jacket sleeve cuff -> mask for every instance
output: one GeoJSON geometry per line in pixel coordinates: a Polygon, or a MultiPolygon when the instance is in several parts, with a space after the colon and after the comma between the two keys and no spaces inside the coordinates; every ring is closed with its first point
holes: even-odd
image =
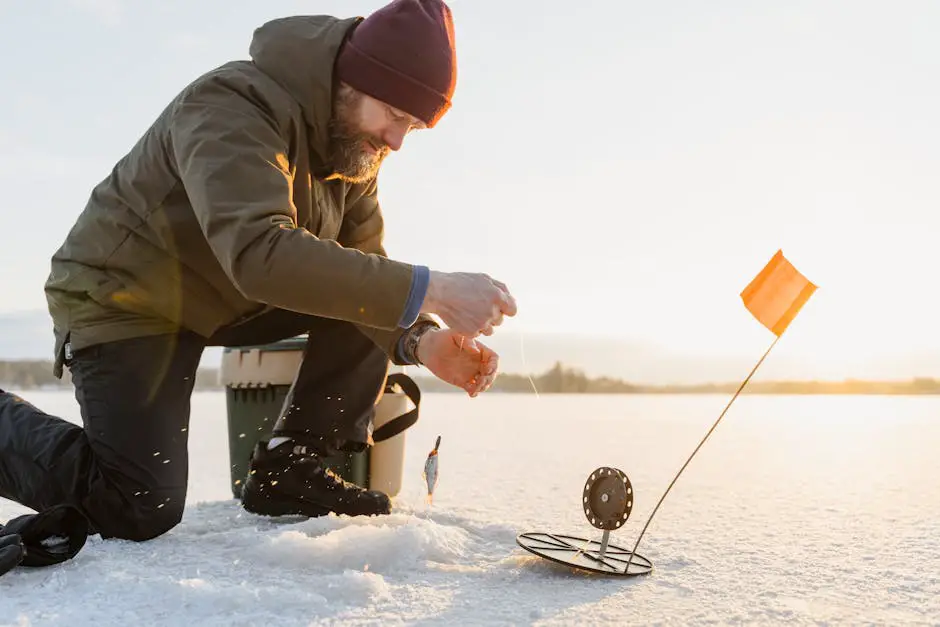
{"type": "Polygon", "coordinates": [[[416,322],[426,295],[429,282],[430,274],[429,268],[425,266],[417,265],[413,269],[411,286],[405,308],[401,318],[398,323],[399,328],[409,328],[416,322]]]}
{"type": "Polygon", "coordinates": [[[395,348],[393,361],[398,365],[416,365],[414,360],[406,354],[406,344],[409,340],[407,331],[401,335],[395,345],[395,348]]]}

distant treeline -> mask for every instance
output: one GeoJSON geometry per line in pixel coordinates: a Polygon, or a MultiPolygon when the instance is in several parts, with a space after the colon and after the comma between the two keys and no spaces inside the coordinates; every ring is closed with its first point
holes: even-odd
{"type": "MultiPolygon", "coordinates": [[[[539,394],[691,394],[734,393],[742,382],[710,383],[683,385],[649,385],[632,383],[608,377],[590,378],[581,371],[556,363],[552,368],[540,375],[531,377],[515,374],[501,374],[491,387],[491,391],[510,393],[534,393],[533,382],[539,394]]],[[[848,380],[840,382],[816,381],[751,381],[742,394],[816,394],[823,395],[844,394],[849,395],[868,394],[885,395],[940,394],[940,379],[916,378],[909,381],[891,382],[848,380]]],[[[429,376],[414,377],[423,390],[430,392],[459,392],[460,390],[429,376]]]]}
{"type": "MultiPolygon", "coordinates": [[[[62,380],[56,379],[53,373],[53,362],[46,360],[27,360],[5,361],[0,360],[0,388],[22,390],[42,388],[71,388],[71,378],[68,370],[64,368],[62,380]]],[[[196,377],[196,389],[202,389],[220,388],[219,369],[200,368],[196,377]]]]}
{"type": "MultiPolygon", "coordinates": [[[[534,393],[533,382],[539,394],[726,394],[736,391],[741,382],[709,383],[686,385],[656,385],[636,384],[608,377],[590,378],[581,371],[556,363],[552,368],[542,374],[531,377],[517,374],[500,374],[490,391],[508,393],[534,393]]],[[[742,393],[749,394],[876,395],[915,395],[940,394],[940,379],[915,378],[907,381],[867,381],[863,380],[829,381],[751,381],[742,393]]],[[[60,381],[52,375],[52,362],[40,360],[23,361],[0,361],[0,387],[21,390],[36,388],[63,388],[72,386],[67,369],[60,381]]],[[[219,370],[212,368],[199,368],[195,386],[197,390],[221,389],[219,370]]],[[[425,392],[460,392],[460,390],[433,377],[419,374],[414,378],[425,392]]]]}

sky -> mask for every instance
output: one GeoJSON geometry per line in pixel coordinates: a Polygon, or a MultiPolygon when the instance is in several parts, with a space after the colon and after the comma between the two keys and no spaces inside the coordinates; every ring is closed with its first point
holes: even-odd
{"type": "MultiPolygon", "coordinates": [[[[507,333],[588,335],[640,341],[692,356],[759,355],[774,338],[743,307],[738,294],[778,249],[819,288],[775,350],[787,359],[847,369],[865,361],[940,353],[938,271],[940,132],[935,113],[940,110],[940,4],[933,2],[693,2],[453,0],[459,73],[453,108],[436,129],[414,133],[384,165],[379,182],[390,256],[437,270],[486,272],[508,284],[519,304],[519,315],[502,327],[507,333]]],[[[0,285],[0,314],[44,309],[43,283],[52,257],[90,193],[177,92],[201,73],[229,60],[246,58],[252,30],[268,19],[294,14],[366,15],[384,3],[369,1],[164,2],[148,3],[107,0],[38,1],[0,0],[0,36],[9,54],[0,73],[5,98],[0,99],[0,285]]]]}

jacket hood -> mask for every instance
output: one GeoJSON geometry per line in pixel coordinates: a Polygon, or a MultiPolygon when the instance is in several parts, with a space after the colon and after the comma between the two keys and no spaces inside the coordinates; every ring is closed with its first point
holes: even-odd
{"type": "Polygon", "coordinates": [[[249,49],[249,53],[255,65],[289,92],[301,105],[302,113],[311,132],[310,144],[324,159],[328,140],[328,124],[331,114],[334,65],[337,56],[348,34],[364,18],[356,17],[342,19],[330,16],[292,16],[269,21],[255,30],[249,49]]]}

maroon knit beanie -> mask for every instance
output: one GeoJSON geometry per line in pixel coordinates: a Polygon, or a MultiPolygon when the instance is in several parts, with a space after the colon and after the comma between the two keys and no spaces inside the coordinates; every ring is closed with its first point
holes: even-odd
{"type": "Polygon", "coordinates": [[[358,23],[336,60],[336,71],[338,78],[358,90],[412,115],[432,128],[450,107],[457,74],[453,23],[450,8],[440,0],[395,0],[358,23]]]}

